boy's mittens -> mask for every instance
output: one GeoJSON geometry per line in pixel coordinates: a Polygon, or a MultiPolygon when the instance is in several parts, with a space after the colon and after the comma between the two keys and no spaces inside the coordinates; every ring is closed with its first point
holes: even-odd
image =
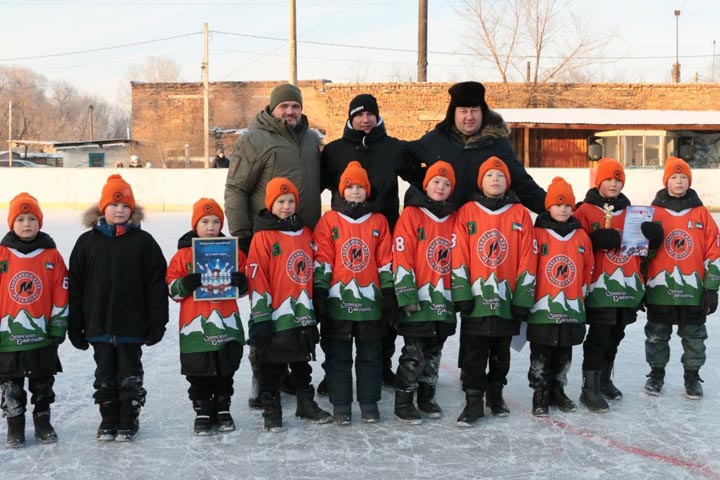
{"type": "Polygon", "coordinates": [[[50,336],[52,337],[48,337],[52,340],[53,344],[54,345],[58,346],[64,342],[65,340],[65,336],[50,336]]]}
{"type": "Polygon", "coordinates": [[[714,290],[704,289],[701,300],[701,305],[706,315],[710,315],[716,311],[718,306],[718,291],[714,290]]]}
{"type": "Polygon", "coordinates": [[[68,337],[71,343],[75,348],[83,351],[89,349],[89,344],[84,335],[84,331],[80,330],[70,329],[68,332],[68,337]]]}
{"type": "Polygon", "coordinates": [[[526,321],[530,313],[530,308],[521,306],[512,305],[511,308],[512,315],[515,320],[521,321],[526,321]]]}
{"type": "Polygon", "coordinates": [[[641,224],[641,229],[642,233],[649,241],[649,249],[654,250],[658,249],[662,243],[664,237],[664,233],[662,225],[656,222],[647,221],[641,224]]]}
{"type": "Polygon", "coordinates": [[[272,337],[272,321],[268,320],[263,322],[255,323],[254,330],[254,345],[259,347],[265,345],[269,343],[272,337]]]}
{"type": "Polygon", "coordinates": [[[247,293],[247,287],[248,287],[246,275],[240,271],[236,271],[231,274],[231,282],[234,287],[238,288],[239,295],[243,295],[247,293]]]}
{"type": "Polygon", "coordinates": [[[159,327],[154,327],[149,329],[146,338],[145,345],[150,346],[154,345],[160,342],[163,337],[165,332],[165,328],[159,327]]]}
{"type": "Polygon", "coordinates": [[[188,292],[194,292],[201,284],[201,273],[191,273],[179,279],[183,288],[188,292]]]}
{"type": "Polygon", "coordinates": [[[593,248],[597,250],[610,250],[619,249],[621,246],[622,236],[617,230],[610,228],[604,228],[602,229],[595,230],[589,233],[593,248]]]}
{"type": "Polygon", "coordinates": [[[390,314],[394,310],[397,308],[397,302],[394,288],[382,288],[381,291],[382,297],[381,310],[384,315],[390,314]]]}
{"type": "Polygon", "coordinates": [[[455,302],[455,310],[460,313],[466,315],[470,314],[474,307],[474,300],[464,300],[462,301],[455,302]]]}
{"type": "Polygon", "coordinates": [[[328,290],[324,288],[315,288],[313,291],[313,305],[317,322],[319,323],[327,318],[328,313],[327,300],[328,294],[328,290]]]}
{"type": "Polygon", "coordinates": [[[422,311],[421,310],[421,306],[418,304],[410,304],[402,307],[404,311],[408,317],[413,313],[422,311]]]}

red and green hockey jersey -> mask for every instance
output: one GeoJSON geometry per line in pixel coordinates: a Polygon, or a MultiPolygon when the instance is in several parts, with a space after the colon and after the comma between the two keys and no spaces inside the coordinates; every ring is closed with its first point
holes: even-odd
{"type": "Polygon", "coordinates": [[[695,306],[700,305],[703,289],[717,290],[720,286],[720,251],[717,225],[710,213],[704,206],[689,208],[679,212],[656,206],[653,221],[659,221],[663,227],[664,239],[654,258],[649,262],[646,287],[646,303],[657,305],[682,305],[695,306]]]}
{"type": "Polygon", "coordinates": [[[315,248],[310,228],[304,227],[296,231],[264,230],[254,233],[249,252],[246,265],[252,317],[255,323],[273,321],[273,331],[277,332],[316,324],[312,302],[313,274],[313,264],[315,248]]]}
{"type": "Polygon", "coordinates": [[[535,227],[535,235],[538,251],[535,303],[528,318],[528,323],[543,324],[585,323],[585,308],[584,295],[591,280],[594,262],[590,238],[582,228],[577,228],[563,237],[552,229],[535,227]]]}
{"type": "Polygon", "coordinates": [[[64,261],[57,249],[38,249],[26,254],[5,246],[0,246],[0,342],[0,352],[11,352],[38,349],[52,344],[52,337],[64,337],[67,331],[68,319],[68,272],[64,261]]]}
{"type": "Polygon", "coordinates": [[[399,306],[419,304],[422,310],[403,317],[402,322],[418,322],[439,321],[456,324],[456,317],[453,307],[451,288],[451,271],[452,267],[451,256],[454,222],[455,218],[454,214],[439,218],[425,208],[406,205],[395,227],[393,250],[393,269],[396,297],[399,306]]]}
{"type": "MultiPolygon", "coordinates": [[[[644,280],[641,271],[641,257],[627,254],[619,251],[609,250],[596,250],[594,254],[594,267],[592,279],[585,300],[586,308],[636,308],[642,300],[645,293],[644,280]]],[[[582,203],[573,215],[579,220],[584,229],[588,233],[605,227],[605,215],[602,207],[589,203],[582,203]]],[[[611,228],[615,229],[622,233],[626,215],[626,210],[614,211],[611,221],[611,228]]]]}
{"type": "MultiPolygon", "coordinates": [[[[180,353],[194,353],[221,350],[227,342],[234,341],[244,344],[244,333],[236,299],[230,299],[219,301],[195,301],[191,292],[187,292],[182,286],[181,281],[182,277],[194,272],[193,264],[192,248],[186,247],[178,250],[169,263],[167,271],[167,281],[171,298],[180,303],[179,327],[180,353]]],[[[244,271],[246,258],[244,252],[238,251],[238,271],[244,271]]]]}
{"type": "Polygon", "coordinates": [[[322,216],[315,229],[313,237],[317,246],[317,254],[314,265],[315,287],[328,289],[328,314],[332,319],[358,321],[381,319],[380,301],[382,288],[393,288],[392,273],[392,257],[391,236],[386,218],[381,214],[369,213],[355,219],[335,211],[329,211],[322,216]]]}
{"type": "Polygon", "coordinates": [[[512,319],[511,305],[530,307],[534,304],[536,262],[533,244],[533,225],[528,211],[519,203],[508,204],[496,210],[491,210],[474,201],[466,203],[457,213],[454,229],[456,242],[452,252],[452,298],[454,302],[474,300],[474,309],[466,316],[477,318],[492,316],[512,319]]]}

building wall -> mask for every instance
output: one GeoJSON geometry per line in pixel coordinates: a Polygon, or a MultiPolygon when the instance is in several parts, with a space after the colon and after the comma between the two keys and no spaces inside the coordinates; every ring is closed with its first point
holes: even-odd
{"type": "MultiPolygon", "coordinates": [[[[350,100],[359,93],[371,93],[376,97],[389,134],[402,139],[417,139],[444,118],[449,100],[447,91],[451,83],[401,83],[337,84],[322,80],[298,82],[303,94],[303,106],[311,125],[327,132],[326,143],[340,137],[347,117],[347,110],[350,100]]],[[[539,108],[677,109],[682,110],[720,110],[720,84],[553,84],[540,88],[531,101],[525,84],[514,84],[507,87],[498,83],[486,83],[486,99],[491,108],[524,108],[530,105],[539,108]]],[[[156,84],[132,83],[132,138],[140,143],[133,151],[146,161],[161,165],[163,160],[185,157],[185,145],[189,145],[189,156],[201,161],[203,150],[203,118],[202,83],[162,83],[156,84]]],[[[210,84],[210,127],[231,129],[247,127],[258,112],[268,104],[271,90],[280,82],[216,82],[210,84]]],[[[226,151],[230,149],[236,137],[231,135],[220,139],[226,151]]],[[[217,139],[210,137],[210,152],[213,157],[217,139]]]]}
{"type": "Polygon", "coordinates": [[[113,168],[117,162],[122,162],[127,167],[131,156],[129,144],[128,146],[114,146],[103,149],[95,148],[62,149],[63,157],[63,167],[69,168],[82,167],[89,167],[89,153],[105,153],[105,168],[113,168]]]}

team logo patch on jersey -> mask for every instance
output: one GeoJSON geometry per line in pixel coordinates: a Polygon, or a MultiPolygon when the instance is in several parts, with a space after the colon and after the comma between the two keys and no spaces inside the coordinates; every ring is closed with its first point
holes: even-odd
{"type": "Polygon", "coordinates": [[[332,227],[331,230],[332,239],[336,241],[339,237],[339,231],[338,227],[332,227]]]}
{"type": "Polygon", "coordinates": [[[310,258],[304,250],[297,250],[290,254],[287,262],[286,269],[289,276],[293,281],[299,284],[304,285],[310,281],[312,270],[312,263],[310,258]]]}
{"type": "Polygon", "coordinates": [[[676,260],[684,260],[692,254],[694,247],[694,243],[692,237],[687,232],[680,230],[672,230],[667,236],[664,243],[665,249],[669,256],[676,260]]]}
{"type": "Polygon", "coordinates": [[[422,241],[426,239],[425,231],[424,228],[420,227],[417,230],[417,237],[418,241],[422,241]]]}
{"type": "Polygon", "coordinates": [[[523,231],[523,227],[521,223],[515,222],[513,222],[512,227],[512,231],[523,231]]]}
{"type": "Polygon", "coordinates": [[[0,273],[6,273],[8,269],[8,265],[7,261],[0,261],[0,273]]]}
{"type": "Polygon", "coordinates": [[[606,258],[612,262],[618,265],[623,265],[628,262],[632,255],[628,255],[627,251],[609,250],[605,252],[606,258]]]}
{"type": "Polygon", "coordinates": [[[274,243],[271,248],[272,256],[280,256],[282,253],[282,251],[279,244],[278,243],[274,243]]]}
{"type": "Polygon", "coordinates": [[[426,251],[426,258],[429,265],[432,270],[442,275],[450,273],[451,269],[451,257],[450,253],[451,245],[450,241],[441,237],[437,237],[430,243],[426,251]]]}
{"type": "Polygon", "coordinates": [[[9,292],[13,300],[17,303],[27,305],[34,303],[40,296],[42,292],[42,284],[39,278],[33,272],[24,271],[16,274],[9,282],[9,292]]]}
{"type": "Polygon", "coordinates": [[[56,265],[52,262],[45,262],[45,269],[48,270],[54,270],[55,266],[56,265]]]}
{"type": "Polygon", "coordinates": [[[477,228],[475,220],[467,223],[468,234],[471,235],[476,234],[477,232],[477,228]]]}
{"type": "Polygon", "coordinates": [[[545,275],[549,282],[554,286],[564,288],[572,284],[575,280],[577,274],[576,267],[570,258],[564,255],[559,255],[552,258],[548,263],[545,269],[545,275]]]}
{"type": "Polygon", "coordinates": [[[494,268],[502,264],[506,259],[508,255],[508,243],[504,236],[497,230],[492,230],[485,233],[479,240],[477,246],[477,252],[480,259],[485,265],[494,268]]]}
{"type": "Polygon", "coordinates": [[[370,257],[370,251],[366,243],[362,239],[356,238],[351,238],[345,242],[341,250],[341,256],[344,266],[348,269],[355,272],[360,272],[368,265],[370,257]]]}

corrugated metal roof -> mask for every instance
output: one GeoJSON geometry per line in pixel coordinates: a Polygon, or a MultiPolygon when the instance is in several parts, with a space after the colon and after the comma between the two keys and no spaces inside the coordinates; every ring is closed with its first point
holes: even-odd
{"type": "Polygon", "coordinates": [[[506,122],[511,123],[559,124],[582,125],[656,125],[660,126],[671,125],[720,125],[720,111],[653,110],[625,110],[603,109],[574,109],[559,108],[555,109],[493,109],[501,114],[506,122]]]}

